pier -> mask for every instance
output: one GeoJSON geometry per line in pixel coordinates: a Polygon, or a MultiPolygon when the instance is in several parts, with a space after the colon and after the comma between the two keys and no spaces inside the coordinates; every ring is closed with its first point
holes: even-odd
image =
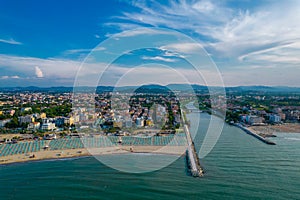
{"type": "Polygon", "coordinates": [[[244,132],[252,136],[265,143],[271,145],[275,145],[277,144],[273,142],[253,132],[240,124],[236,123],[237,124],[233,124],[243,130],[244,132]]]}
{"type": "MultiPolygon", "coordinates": [[[[192,140],[191,134],[190,133],[189,128],[184,118],[185,117],[181,118],[183,119],[184,130],[186,135],[187,141],[187,145],[186,156],[190,170],[192,176],[196,177],[200,177],[203,176],[203,170],[201,167],[197,153],[196,149],[195,148],[194,143],[192,140]]],[[[181,111],[182,117],[183,115],[184,117],[182,109],[181,111]]]]}
{"type": "Polygon", "coordinates": [[[187,143],[188,147],[187,146],[186,154],[188,162],[190,169],[191,175],[195,177],[199,177],[203,176],[203,171],[200,165],[199,159],[197,155],[195,147],[193,142],[187,125],[184,125],[184,129],[186,134],[187,139],[187,143]]]}

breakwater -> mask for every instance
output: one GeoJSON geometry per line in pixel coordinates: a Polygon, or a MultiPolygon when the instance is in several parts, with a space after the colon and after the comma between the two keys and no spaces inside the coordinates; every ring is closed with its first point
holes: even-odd
{"type": "Polygon", "coordinates": [[[265,143],[271,145],[275,145],[277,144],[273,142],[265,138],[264,138],[261,136],[257,134],[245,127],[238,123],[234,123],[236,124],[232,124],[238,127],[244,131],[246,133],[252,136],[265,143]]]}

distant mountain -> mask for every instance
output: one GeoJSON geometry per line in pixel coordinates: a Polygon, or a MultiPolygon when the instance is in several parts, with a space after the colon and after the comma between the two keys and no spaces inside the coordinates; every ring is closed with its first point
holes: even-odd
{"type": "MultiPolygon", "coordinates": [[[[174,84],[170,84],[165,86],[152,84],[153,85],[133,86],[123,86],[119,87],[107,86],[99,86],[95,89],[96,88],[86,86],[76,87],[74,91],[83,92],[95,92],[99,93],[104,92],[110,92],[114,91],[121,92],[129,92],[154,93],[168,93],[172,91],[177,91],[192,92],[192,90],[199,92],[208,92],[208,87],[202,85],[174,84]]],[[[277,93],[284,92],[300,93],[300,88],[298,87],[276,86],[277,87],[265,86],[237,86],[235,87],[226,87],[226,92],[251,92],[249,91],[258,92],[273,92],[277,93]]],[[[51,93],[60,92],[62,93],[67,92],[73,92],[73,87],[51,87],[45,88],[39,87],[32,86],[28,87],[4,87],[0,88],[0,92],[47,92],[51,93]]],[[[219,89],[223,88],[214,86],[209,88],[219,89]]]]}
{"type": "Polygon", "coordinates": [[[172,93],[173,91],[166,86],[156,85],[144,85],[140,87],[138,87],[135,91],[135,93],[152,93],[157,94],[161,93],[163,94],[168,93],[172,93]]]}
{"type": "Polygon", "coordinates": [[[171,84],[167,85],[168,88],[172,90],[183,91],[191,91],[193,89],[195,91],[207,91],[208,89],[208,87],[207,86],[199,85],[191,84],[193,85],[185,84],[171,84]]]}
{"type": "Polygon", "coordinates": [[[71,87],[56,87],[44,88],[32,86],[28,86],[30,87],[4,87],[0,88],[0,91],[3,92],[27,92],[25,91],[32,92],[69,92],[73,91],[73,88],[71,87]]]}
{"type": "Polygon", "coordinates": [[[280,86],[270,87],[272,86],[238,86],[236,87],[227,87],[226,90],[227,92],[231,91],[236,92],[240,91],[241,92],[251,92],[249,91],[258,92],[295,92],[299,93],[300,92],[300,88],[296,87],[280,86]]]}

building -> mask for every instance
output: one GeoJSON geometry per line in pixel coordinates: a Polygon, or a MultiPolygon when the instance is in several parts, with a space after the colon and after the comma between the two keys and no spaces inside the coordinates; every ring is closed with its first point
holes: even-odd
{"type": "Polygon", "coordinates": [[[280,123],[281,122],[281,118],[280,115],[272,114],[269,116],[269,119],[270,123],[280,123]]]}
{"type": "Polygon", "coordinates": [[[63,117],[58,117],[60,118],[56,118],[55,121],[55,126],[60,127],[62,127],[64,124],[65,118],[63,117]]]}
{"type": "Polygon", "coordinates": [[[74,119],[74,123],[75,123],[79,122],[80,118],[79,115],[73,115],[72,118],[74,119]]]}
{"type": "Polygon", "coordinates": [[[157,106],[155,103],[153,106],[153,111],[150,115],[150,117],[152,113],[152,118],[154,123],[158,122],[157,121],[157,106]]]}
{"type": "Polygon", "coordinates": [[[46,131],[52,131],[56,128],[55,123],[48,122],[50,123],[43,123],[41,127],[41,130],[46,131]]]}
{"type": "Polygon", "coordinates": [[[246,123],[251,124],[249,125],[253,125],[262,124],[263,122],[263,118],[255,115],[247,115],[246,118],[246,123]]]}
{"type": "Polygon", "coordinates": [[[13,116],[15,114],[15,110],[11,109],[13,110],[9,110],[5,111],[5,113],[11,115],[9,116],[13,116]]]}
{"type": "Polygon", "coordinates": [[[122,128],[123,124],[123,122],[121,121],[114,121],[113,123],[113,127],[118,128],[122,128]]]}
{"type": "Polygon", "coordinates": [[[137,118],[136,121],[136,126],[139,127],[140,127],[144,126],[144,120],[141,118],[137,118]]]}
{"type": "Polygon", "coordinates": [[[291,121],[295,121],[293,122],[299,121],[300,117],[300,111],[298,110],[287,110],[289,111],[285,111],[286,116],[286,120],[291,121]]]}
{"type": "Polygon", "coordinates": [[[89,117],[88,119],[88,114],[86,113],[81,113],[79,116],[79,121],[88,121],[89,117]]]}
{"type": "Polygon", "coordinates": [[[31,115],[25,115],[27,116],[22,116],[18,117],[18,120],[19,124],[26,123],[31,123],[35,121],[35,118],[31,115]]]}
{"type": "Polygon", "coordinates": [[[41,128],[41,130],[46,131],[53,131],[56,127],[53,119],[44,118],[43,120],[42,118],[42,125],[40,126],[41,128]]]}
{"type": "Polygon", "coordinates": [[[32,108],[30,107],[23,107],[25,108],[21,108],[21,112],[27,112],[32,111],[32,108]]]}
{"type": "Polygon", "coordinates": [[[48,118],[44,118],[43,120],[42,118],[42,124],[47,123],[51,122],[50,121],[48,118]]]}
{"type": "Polygon", "coordinates": [[[27,129],[30,130],[34,130],[32,131],[37,130],[40,128],[40,122],[33,122],[29,124],[28,125],[27,129]]]}
{"type": "Polygon", "coordinates": [[[132,121],[133,120],[129,119],[125,121],[125,127],[127,128],[131,128],[132,126],[132,121]]]}
{"type": "Polygon", "coordinates": [[[281,120],[284,120],[282,121],[286,120],[286,114],[282,113],[279,113],[281,120]]]}
{"type": "Polygon", "coordinates": [[[40,116],[41,120],[42,119],[46,118],[46,113],[41,113],[40,116]]]}
{"type": "Polygon", "coordinates": [[[66,117],[64,121],[64,124],[67,125],[71,126],[72,125],[76,122],[75,121],[73,117],[66,117]]]}

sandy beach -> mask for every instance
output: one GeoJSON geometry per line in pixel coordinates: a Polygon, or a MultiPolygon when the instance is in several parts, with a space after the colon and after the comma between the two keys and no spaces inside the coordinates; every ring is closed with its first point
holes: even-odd
{"type": "Polygon", "coordinates": [[[275,134],[279,132],[286,133],[300,133],[300,124],[298,123],[287,123],[283,124],[274,125],[260,126],[252,126],[248,127],[249,130],[254,131],[254,132],[263,136],[270,136],[275,134]]]}
{"type": "Polygon", "coordinates": [[[0,165],[13,163],[33,161],[40,160],[57,159],[68,158],[88,156],[97,155],[122,154],[127,153],[151,153],[175,155],[184,155],[186,148],[185,146],[123,146],[119,145],[117,146],[108,147],[85,149],[87,148],[77,149],[55,150],[42,150],[37,152],[26,154],[18,154],[0,157],[0,165]]]}

